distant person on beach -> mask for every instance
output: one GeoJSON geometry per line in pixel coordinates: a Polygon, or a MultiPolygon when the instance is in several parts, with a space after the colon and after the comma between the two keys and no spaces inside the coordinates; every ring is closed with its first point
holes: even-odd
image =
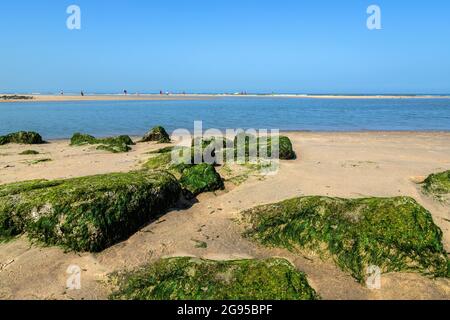
{"type": "Polygon", "coordinates": [[[163,95],[163,91],[161,89],[160,91],[160,95],[163,95]]]}
{"type": "Polygon", "coordinates": [[[64,95],[64,93],[61,89],[60,95],[64,95]]]}
{"type": "Polygon", "coordinates": [[[84,92],[82,90],[80,94],[82,95],[80,96],[84,96],[84,92]]]}
{"type": "Polygon", "coordinates": [[[127,90],[122,91],[124,92],[124,95],[127,95],[128,94],[127,90]]]}

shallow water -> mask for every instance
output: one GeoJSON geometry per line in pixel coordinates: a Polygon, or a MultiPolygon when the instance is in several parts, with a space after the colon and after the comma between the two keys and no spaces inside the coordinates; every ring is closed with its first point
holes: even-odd
{"type": "Polygon", "coordinates": [[[75,132],[81,132],[99,136],[105,136],[122,134],[141,135],[154,125],[161,125],[171,131],[180,127],[192,130],[194,121],[203,120],[203,129],[214,128],[223,130],[227,128],[235,129],[239,128],[326,131],[356,131],[375,130],[398,131],[450,131],[450,99],[302,99],[280,98],[219,98],[221,99],[190,101],[113,101],[0,103],[0,135],[20,130],[37,131],[46,139],[68,138],[75,132]]]}

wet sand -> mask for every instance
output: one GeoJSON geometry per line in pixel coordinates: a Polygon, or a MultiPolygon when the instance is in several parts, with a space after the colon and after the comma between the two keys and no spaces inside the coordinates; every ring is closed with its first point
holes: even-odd
{"type": "MultiPolygon", "coordinates": [[[[307,274],[310,283],[324,299],[450,299],[450,279],[432,279],[413,273],[391,273],[382,275],[382,289],[369,290],[339,269],[330,261],[323,261],[317,257],[296,255],[282,249],[268,249],[242,238],[240,225],[234,221],[242,210],[261,204],[270,203],[301,195],[322,195],[343,197],[388,196],[406,195],[414,198],[432,213],[434,221],[443,231],[446,250],[450,252],[450,208],[423,195],[416,183],[431,173],[450,169],[450,133],[389,132],[331,133],[289,132],[289,136],[298,155],[295,161],[282,161],[279,174],[264,177],[254,176],[239,185],[228,182],[224,191],[199,195],[197,203],[187,209],[173,210],[124,241],[98,254],[82,253],[65,253],[61,248],[32,245],[25,237],[0,245],[0,298],[39,299],[103,299],[108,297],[109,287],[104,282],[108,273],[126,268],[132,268],[162,257],[185,255],[213,259],[262,258],[274,256],[286,257],[307,274]],[[82,268],[82,289],[73,291],[66,290],[67,269],[72,263],[82,268]],[[207,248],[197,248],[195,240],[207,242],[207,248]]],[[[95,147],[69,147],[67,141],[53,141],[48,144],[38,146],[0,145],[0,183],[42,178],[50,179],[138,169],[149,156],[146,152],[165,146],[151,143],[137,144],[130,153],[114,154],[95,150],[95,147]],[[43,153],[35,156],[19,156],[20,151],[33,149],[43,153]],[[32,162],[44,158],[53,160],[45,162],[32,162]]]]}

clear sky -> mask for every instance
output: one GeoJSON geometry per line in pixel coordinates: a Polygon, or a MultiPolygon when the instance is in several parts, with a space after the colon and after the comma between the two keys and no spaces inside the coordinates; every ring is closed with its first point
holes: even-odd
{"type": "Polygon", "coordinates": [[[57,0],[1,0],[0,8],[0,92],[80,92],[116,92],[126,89],[130,92],[159,92],[159,90],[195,92],[234,92],[244,90],[250,92],[311,93],[450,93],[450,1],[446,0],[341,0],[291,0],[266,1],[262,0],[194,0],[190,1],[128,0],[57,0]],[[380,5],[382,15],[382,30],[367,30],[367,7],[372,4],[380,5]],[[66,28],[67,6],[75,4],[81,8],[81,30],[70,30],[66,28]]]}

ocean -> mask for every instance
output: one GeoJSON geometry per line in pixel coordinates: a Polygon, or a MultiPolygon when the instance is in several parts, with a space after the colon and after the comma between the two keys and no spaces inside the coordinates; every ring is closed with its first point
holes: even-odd
{"type": "Polygon", "coordinates": [[[229,97],[208,100],[138,101],[29,102],[0,103],[0,135],[21,130],[38,132],[46,139],[55,139],[70,138],[76,131],[100,137],[124,134],[132,136],[140,136],[155,125],[162,125],[169,131],[181,128],[192,130],[195,121],[203,121],[203,129],[215,128],[220,130],[231,129],[278,129],[282,131],[450,131],[450,99],[321,99],[269,98],[236,98],[229,97]]]}

